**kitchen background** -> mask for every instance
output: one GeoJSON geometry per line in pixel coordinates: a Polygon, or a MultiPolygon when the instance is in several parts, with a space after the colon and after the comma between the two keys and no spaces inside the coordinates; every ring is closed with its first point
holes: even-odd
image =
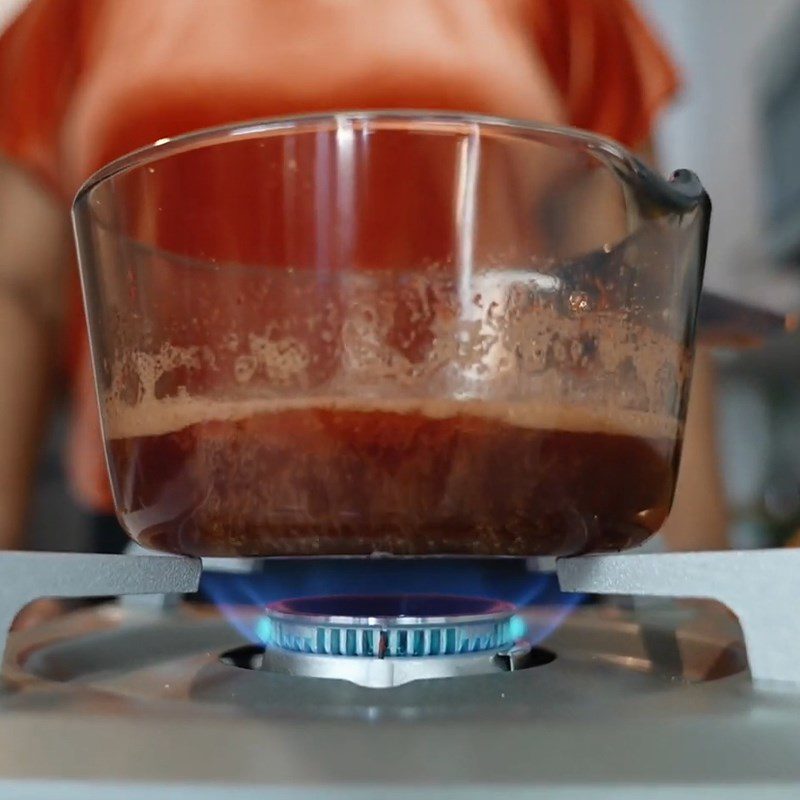
{"type": "MultiPolygon", "coordinates": [[[[664,115],[657,140],[658,158],[663,171],[685,166],[699,173],[714,201],[714,212],[706,282],[716,290],[783,310],[800,310],[800,15],[800,0],[637,0],[667,44],[684,75],[685,86],[679,101],[664,115]]],[[[722,467],[732,511],[730,536],[734,546],[747,547],[784,543],[800,526],[800,335],[743,354],[719,353],[718,420],[722,467]]],[[[40,469],[39,491],[31,519],[38,548],[81,549],[87,539],[82,518],[68,495],[62,473],[60,446],[65,428],[62,415],[57,414],[40,469]]],[[[0,0],[1,28],[25,0],[0,0]]]]}
{"type": "MultiPolygon", "coordinates": [[[[659,131],[658,154],[663,170],[685,167],[698,171],[712,198],[714,208],[706,277],[707,284],[719,291],[785,311],[800,310],[800,49],[800,1],[788,0],[638,0],[666,42],[684,73],[685,87],[680,100],[665,114],[659,131]]],[[[800,527],[800,337],[794,336],[745,354],[719,353],[718,419],[721,462],[731,509],[731,543],[745,547],[781,544],[800,527]]]]}

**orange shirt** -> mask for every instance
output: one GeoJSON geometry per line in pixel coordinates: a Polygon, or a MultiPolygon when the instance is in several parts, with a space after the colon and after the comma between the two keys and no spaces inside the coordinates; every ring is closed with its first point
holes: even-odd
{"type": "MultiPolygon", "coordinates": [[[[670,62],[628,0],[34,0],[0,38],[0,151],[34,172],[68,202],[79,185],[102,164],[139,146],[193,129],[266,116],[348,108],[408,108],[471,111],[571,125],[598,131],[633,147],[646,140],[658,109],[676,90],[677,80],[670,62]]],[[[72,480],[82,500],[100,510],[110,509],[86,339],[76,299],[70,364],[75,376],[75,415],[69,455],[72,480]]]]}

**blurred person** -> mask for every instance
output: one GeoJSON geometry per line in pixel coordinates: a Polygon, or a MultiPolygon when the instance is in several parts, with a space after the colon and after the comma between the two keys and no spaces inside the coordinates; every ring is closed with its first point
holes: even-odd
{"type": "MultiPolygon", "coordinates": [[[[255,118],[341,109],[407,108],[474,112],[580,127],[604,134],[646,155],[656,115],[676,91],[678,82],[671,62],[629,0],[189,0],[31,0],[0,38],[0,152],[6,161],[0,176],[0,493],[0,548],[23,547],[36,455],[56,374],[66,374],[71,389],[73,418],[67,457],[73,491],[97,522],[96,550],[120,550],[126,541],[115,521],[104,460],[85,327],[67,224],[69,204],[79,185],[102,165],[138,147],[192,130],[255,118]]],[[[714,457],[710,375],[702,358],[696,379],[678,498],[665,532],[676,548],[719,547],[724,541],[724,511],[714,457]]]]}

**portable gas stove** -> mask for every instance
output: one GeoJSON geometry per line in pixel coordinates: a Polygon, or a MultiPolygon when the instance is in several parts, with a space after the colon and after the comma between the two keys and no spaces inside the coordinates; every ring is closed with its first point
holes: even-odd
{"type": "MultiPolygon", "coordinates": [[[[451,797],[797,797],[800,775],[800,551],[747,552],[602,556],[560,560],[557,567],[561,589],[599,594],[715,599],[738,615],[714,603],[630,600],[576,608],[568,616],[559,608],[518,608],[500,601],[448,596],[308,597],[240,611],[259,641],[244,637],[213,607],[179,602],[132,603],[130,597],[67,614],[51,624],[7,638],[0,705],[0,798],[186,798],[451,797]]],[[[7,626],[19,608],[38,596],[177,595],[197,588],[201,563],[177,557],[7,553],[0,556],[0,620],[7,626]]]]}

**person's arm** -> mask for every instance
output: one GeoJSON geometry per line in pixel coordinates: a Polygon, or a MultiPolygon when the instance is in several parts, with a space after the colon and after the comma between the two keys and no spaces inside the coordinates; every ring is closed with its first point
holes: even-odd
{"type": "Polygon", "coordinates": [[[717,412],[713,361],[709,352],[701,345],[697,350],[684,437],[682,457],[673,508],[661,533],[669,550],[711,550],[726,549],[729,545],[727,537],[728,515],[727,505],[718,458],[716,438],[717,412]]]}
{"type": "Polygon", "coordinates": [[[0,549],[24,547],[25,524],[40,442],[49,403],[59,335],[65,309],[65,288],[69,259],[69,227],[63,208],[31,179],[16,168],[0,162],[0,549]]]}

